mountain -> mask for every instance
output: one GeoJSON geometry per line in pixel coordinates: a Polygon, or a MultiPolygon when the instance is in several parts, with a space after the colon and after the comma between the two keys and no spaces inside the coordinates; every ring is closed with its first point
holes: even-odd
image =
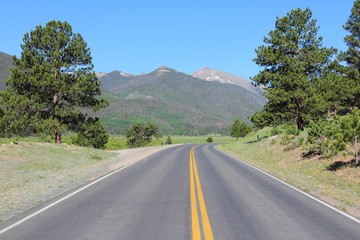
{"type": "Polygon", "coordinates": [[[203,68],[193,73],[192,76],[208,81],[215,81],[227,84],[232,84],[240,86],[248,90],[249,91],[259,95],[262,95],[263,91],[259,88],[254,87],[249,81],[239,76],[236,76],[232,74],[225,72],[213,69],[206,67],[203,68]]]}
{"type": "Polygon", "coordinates": [[[168,67],[161,67],[147,74],[137,75],[127,74],[120,71],[114,71],[100,77],[105,96],[110,102],[110,106],[106,109],[102,110],[100,114],[108,131],[115,134],[123,134],[128,127],[135,122],[146,121],[153,121],[159,124],[165,134],[191,135],[217,133],[227,134],[234,120],[238,118],[248,121],[247,117],[263,107],[266,100],[263,96],[254,91],[250,91],[245,87],[235,84],[224,84],[218,81],[204,81],[203,79],[182,73],[168,67]]]}
{"type": "Polygon", "coordinates": [[[12,56],[7,54],[0,51],[0,90],[6,89],[5,88],[5,79],[9,77],[10,76],[10,72],[9,70],[12,66],[12,62],[13,58],[12,56]]]}

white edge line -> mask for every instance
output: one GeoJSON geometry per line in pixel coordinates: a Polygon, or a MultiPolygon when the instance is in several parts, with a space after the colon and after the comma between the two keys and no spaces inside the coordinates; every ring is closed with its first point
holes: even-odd
{"type": "Polygon", "coordinates": [[[114,174],[118,173],[118,172],[123,170],[132,165],[138,163],[138,161],[135,162],[130,164],[129,164],[104,176],[96,180],[81,188],[58,200],[35,212],[20,220],[5,228],[1,230],[0,231],[0,235],[19,225],[32,218],[43,212],[52,207],[71,197],[80,192],[101,181],[109,177],[114,174]]]}
{"type": "Polygon", "coordinates": [[[350,219],[354,221],[359,224],[360,224],[360,220],[346,213],[315,197],[303,191],[296,187],[291,185],[280,179],[260,169],[251,164],[244,161],[224,151],[218,150],[216,147],[217,151],[221,152],[242,163],[254,169],[283,184],[312,199],[321,204],[350,219]]]}

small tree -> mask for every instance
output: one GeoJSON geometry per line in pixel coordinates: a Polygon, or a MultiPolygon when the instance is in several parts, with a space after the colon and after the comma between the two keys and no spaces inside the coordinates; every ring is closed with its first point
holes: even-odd
{"type": "Polygon", "coordinates": [[[353,111],[340,119],[341,127],[343,134],[345,142],[347,142],[351,143],[354,149],[354,152],[355,162],[357,166],[359,163],[359,150],[360,130],[360,110],[356,107],[353,111]]]}
{"type": "Polygon", "coordinates": [[[168,136],[166,141],[165,144],[172,144],[172,140],[170,136],[168,136]]]}
{"type": "Polygon", "coordinates": [[[309,126],[308,133],[308,143],[310,148],[308,154],[319,154],[325,157],[330,157],[336,155],[339,151],[344,150],[346,146],[343,135],[340,123],[338,118],[333,118],[326,120],[320,120],[316,122],[312,122],[309,126]]]}
{"type": "Polygon", "coordinates": [[[235,121],[231,129],[231,131],[230,135],[238,140],[239,137],[244,137],[252,131],[252,128],[250,126],[243,122],[240,122],[240,120],[235,120],[235,121]]]}
{"type": "Polygon", "coordinates": [[[126,131],[127,145],[127,146],[131,148],[138,147],[142,147],[151,142],[153,136],[156,136],[155,137],[159,134],[159,130],[158,126],[152,123],[148,122],[147,124],[141,123],[135,124],[130,128],[126,131]]]}

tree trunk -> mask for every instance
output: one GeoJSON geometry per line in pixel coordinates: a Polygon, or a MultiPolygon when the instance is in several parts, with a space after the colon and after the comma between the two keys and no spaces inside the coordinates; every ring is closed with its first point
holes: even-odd
{"type": "Polygon", "coordinates": [[[57,144],[61,144],[61,132],[58,130],[56,130],[55,133],[55,143],[57,144]]]}
{"type": "Polygon", "coordinates": [[[295,119],[297,126],[298,130],[303,131],[304,131],[304,120],[302,116],[302,108],[303,110],[302,104],[302,100],[299,98],[297,98],[296,101],[296,119],[295,119]]]}
{"type": "Polygon", "coordinates": [[[299,109],[297,109],[296,116],[296,121],[297,127],[300,131],[304,131],[304,118],[303,120],[302,115],[299,109]]]}
{"type": "Polygon", "coordinates": [[[327,114],[327,118],[328,120],[331,116],[331,108],[329,105],[327,108],[327,112],[326,116],[327,114]]]}
{"type": "Polygon", "coordinates": [[[358,165],[359,163],[359,152],[358,139],[358,135],[355,135],[354,140],[355,157],[355,164],[358,165]]]}

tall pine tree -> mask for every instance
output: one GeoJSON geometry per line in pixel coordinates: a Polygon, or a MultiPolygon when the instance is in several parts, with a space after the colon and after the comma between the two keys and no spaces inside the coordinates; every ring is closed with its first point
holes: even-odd
{"type": "Polygon", "coordinates": [[[312,19],[312,12],[308,8],[304,10],[299,9],[293,10],[284,17],[277,18],[274,30],[270,31],[268,36],[264,38],[265,45],[258,47],[256,50],[257,57],[254,59],[255,63],[264,69],[252,79],[257,85],[262,85],[267,89],[265,95],[268,99],[261,116],[268,116],[267,119],[273,121],[267,124],[295,123],[300,130],[303,130],[305,125],[312,118],[317,116],[320,109],[318,97],[311,87],[312,82],[317,80],[321,76],[323,69],[327,67],[333,54],[337,51],[336,50],[322,47],[322,38],[317,36],[318,28],[316,25],[316,20],[312,19]]]}
{"type": "Polygon", "coordinates": [[[41,132],[53,134],[56,143],[61,143],[61,134],[64,129],[76,131],[84,128],[84,123],[98,121],[98,119],[92,119],[84,112],[96,111],[103,107],[107,106],[107,102],[101,99],[100,83],[93,70],[92,58],[87,44],[79,33],[73,33],[71,25],[67,22],[51,21],[44,26],[38,26],[32,31],[24,35],[20,59],[14,57],[14,66],[11,70],[11,76],[7,81],[7,89],[1,93],[0,99],[2,106],[1,126],[4,130],[5,135],[24,135],[41,132]]]}
{"type": "Polygon", "coordinates": [[[340,67],[340,72],[344,74],[352,83],[351,84],[352,97],[348,99],[347,103],[349,108],[351,108],[355,106],[360,107],[360,0],[355,0],[349,17],[343,28],[351,34],[345,36],[344,40],[349,50],[342,52],[339,56],[340,61],[344,61],[347,66],[343,67],[340,67]]]}

